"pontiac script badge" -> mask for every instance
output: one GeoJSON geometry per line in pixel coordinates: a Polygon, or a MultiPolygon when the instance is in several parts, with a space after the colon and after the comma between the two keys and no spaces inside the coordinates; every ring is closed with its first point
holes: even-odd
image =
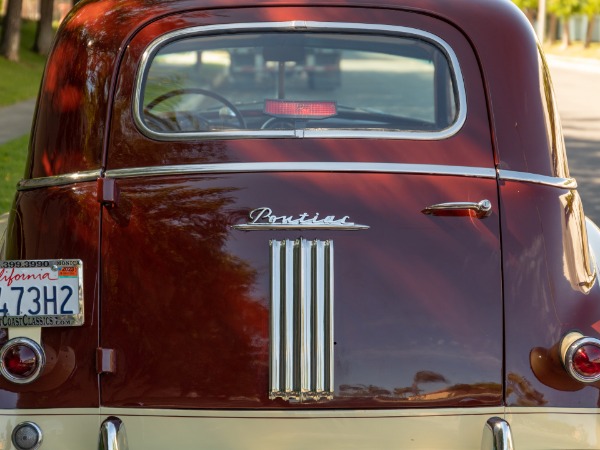
{"type": "Polygon", "coordinates": [[[273,214],[272,208],[266,207],[261,207],[253,210],[249,213],[249,222],[245,224],[233,225],[234,229],[250,231],[250,230],[303,229],[325,229],[348,230],[360,230],[369,229],[369,226],[357,224],[349,221],[349,216],[338,217],[330,215],[320,218],[319,212],[312,215],[307,213],[303,213],[297,216],[288,216],[284,215],[280,216],[273,214]]]}

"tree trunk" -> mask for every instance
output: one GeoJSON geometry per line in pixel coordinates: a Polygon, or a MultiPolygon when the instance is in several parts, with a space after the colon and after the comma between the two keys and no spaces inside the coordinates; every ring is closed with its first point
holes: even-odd
{"type": "Polygon", "coordinates": [[[594,26],[595,18],[592,14],[592,16],[587,16],[587,20],[586,33],[584,43],[584,48],[589,48],[591,42],[594,29],[594,26]]]}
{"type": "Polygon", "coordinates": [[[51,46],[54,34],[52,26],[54,6],[54,0],[40,0],[40,19],[37,26],[34,46],[33,50],[39,54],[45,56],[48,54],[51,46]]]}
{"type": "Polygon", "coordinates": [[[527,8],[524,11],[524,13],[527,18],[532,26],[533,27],[535,23],[535,20],[534,13],[531,9],[527,8]]]}
{"type": "Polygon", "coordinates": [[[557,19],[556,15],[552,14],[550,17],[550,23],[548,37],[549,42],[552,44],[556,41],[557,37],[557,19]]]}
{"type": "Polygon", "coordinates": [[[2,37],[0,45],[0,56],[3,56],[11,61],[19,61],[19,55],[21,23],[22,0],[8,0],[7,7],[6,16],[4,17],[2,37]]]}
{"type": "Polygon", "coordinates": [[[546,42],[546,0],[539,0],[538,4],[537,19],[537,34],[539,42],[543,44],[546,42]]]}
{"type": "Polygon", "coordinates": [[[569,47],[571,43],[570,32],[570,27],[569,25],[570,17],[562,17],[562,44],[563,48],[567,48],[569,47]]]}

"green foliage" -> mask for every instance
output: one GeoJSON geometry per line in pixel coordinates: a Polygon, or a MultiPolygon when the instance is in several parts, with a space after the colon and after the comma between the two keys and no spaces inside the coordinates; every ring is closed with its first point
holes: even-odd
{"type": "Polygon", "coordinates": [[[513,1],[520,9],[525,10],[536,10],[538,7],[538,0],[513,0],[513,1]]]}
{"type": "Polygon", "coordinates": [[[600,14],[600,0],[582,0],[581,11],[581,12],[589,17],[599,14],[600,14]]]}
{"type": "Polygon", "coordinates": [[[22,137],[8,142],[0,146],[0,214],[4,213],[9,211],[16,191],[16,184],[23,178],[27,156],[27,152],[29,136],[27,135],[22,137]]]}
{"type": "Polygon", "coordinates": [[[566,18],[578,13],[581,11],[583,0],[548,0],[547,7],[548,12],[552,13],[561,18],[566,18]]]}
{"type": "Polygon", "coordinates": [[[30,21],[23,21],[22,28],[21,39],[20,62],[12,62],[0,57],[0,106],[12,104],[20,101],[29,99],[37,96],[38,91],[43,70],[45,63],[45,58],[36,54],[32,50],[35,38],[36,22],[30,21]]]}

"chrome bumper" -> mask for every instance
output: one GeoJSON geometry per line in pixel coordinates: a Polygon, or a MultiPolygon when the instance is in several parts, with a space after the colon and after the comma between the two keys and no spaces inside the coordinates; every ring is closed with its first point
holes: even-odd
{"type": "Polygon", "coordinates": [[[100,434],[98,448],[100,450],[128,450],[128,445],[125,427],[122,421],[118,417],[111,416],[103,421],[100,427],[100,434]]]}
{"type": "Polygon", "coordinates": [[[9,409],[0,411],[0,448],[11,448],[11,434],[24,422],[36,423],[43,436],[41,449],[84,450],[112,449],[127,450],[160,450],[166,448],[235,449],[256,450],[279,449],[348,450],[381,450],[395,448],[410,450],[428,449],[465,450],[535,450],[551,449],[558,450],[598,450],[600,446],[600,411],[595,408],[500,407],[483,408],[376,410],[200,410],[133,408],[9,409]]]}
{"type": "Polygon", "coordinates": [[[511,429],[508,422],[498,417],[493,417],[488,419],[484,427],[481,448],[481,450],[513,450],[513,441],[511,429]]]}
{"type": "MultiPolygon", "coordinates": [[[[513,450],[513,441],[510,426],[506,421],[498,417],[493,417],[487,420],[484,426],[481,446],[481,450],[513,450]]],[[[99,450],[129,450],[125,427],[122,421],[117,417],[111,416],[104,420],[100,427],[99,450]]]]}

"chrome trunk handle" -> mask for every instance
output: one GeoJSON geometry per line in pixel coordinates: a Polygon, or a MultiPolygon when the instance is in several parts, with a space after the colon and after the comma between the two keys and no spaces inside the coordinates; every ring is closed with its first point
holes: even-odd
{"type": "Polygon", "coordinates": [[[469,213],[474,213],[475,217],[482,218],[489,216],[492,210],[492,205],[490,201],[485,199],[478,202],[451,202],[432,205],[422,210],[423,214],[440,216],[447,215],[472,215],[469,213]]]}
{"type": "Polygon", "coordinates": [[[124,424],[119,418],[112,416],[103,421],[100,428],[100,434],[98,446],[98,450],[128,450],[128,444],[124,424]]]}
{"type": "Polygon", "coordinates": [[[514,446],[513,442],[512,433],[508,422],[498,417],[493,417],[488,419],[484,427],[481,445],[481,450],[514,450],[514,446]]]}

